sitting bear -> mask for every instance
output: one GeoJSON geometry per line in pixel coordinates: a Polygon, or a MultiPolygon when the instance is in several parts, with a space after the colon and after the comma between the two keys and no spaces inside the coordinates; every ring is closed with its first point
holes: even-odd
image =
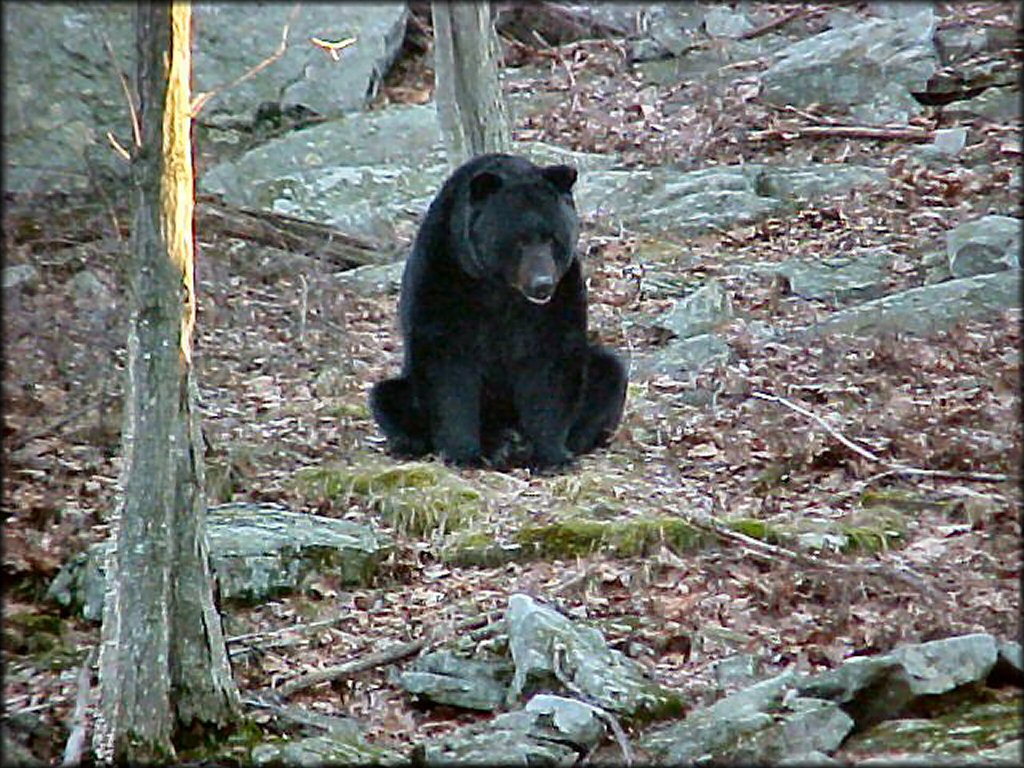
{"type": "Polygon", "coordinates": [[[370,397],[372,412],[395,455],[412,457],[437,452],[447,461],[466,466],[521,464],[536,468],[554,467],[607,442],[622,416],[627,376],[617,355],[587,341],[587,295],[576,250],[579,226],[571,192],[578,173],[567,165],[540,167],[520,157],[492,153],[468,161],[453,173],[429,207],[404,270],[399,307],[405,354],[402,376],[376,383],[370,397]],[[515,458],[508,460],[507,445],[518,442],[515,458]]]}

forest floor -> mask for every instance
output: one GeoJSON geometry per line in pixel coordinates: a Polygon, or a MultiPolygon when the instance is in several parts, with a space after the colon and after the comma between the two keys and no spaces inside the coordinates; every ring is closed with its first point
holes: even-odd
{"type": "MultiPolygon", "coordinates": [[[[292,627],[253,652],[233,646],[237,683],[250,691],[437,631],[470,614],[504,608],[511,592],[528,592],[581,619],[606,620],[608,642],[647,664],[653,676],[701,705],[720,694],[714,663],[738,651],[758,657],[765,672],[830,669],[846,657],[887,651],[896,645],[975,631],[1020,637],[1020,312],[964,323],[925,339],[897,334],[764,343],[750,333],[753,320],[784,330],[825,318],[835,307],[790,296],[776,281],[755,279],[736,267],[859,245],[884,245],[898,255],[891,291],[922,284],[922,257],[958,222],[1006,207],[1010,169],[1021,160],[1019,138],[996,127],[972,127],[971,161],[935,171],[909,161],[915,145],[897,141],[794,139],[773,143],[745,141],[736,126],[760,130],[800,117],[780,114],[738,83],[722,94],[686,84],[687,110],[665,109],[682,84],[648,96],[613,43],[583,42],[548,51],[516,46],[512,54],[531,68],[509,71],[509,87],[566,95],[564,108],[517,121],[515,135],[585,151],[614,151],[639,167],[685,158],[688,165],[850,159],[889,168],[888,189],[847,194],[786,216],[678,242],[686,280],[714,276],[730,291],[736,318],[721,330],[734,352],[732,361],[688,380],[659,376],[633,382],[623,423],[611,445],[559,476],[465,470],[458,476],[486,492],[488,518],[499,529],[509,509],[527,507],[531,521],[543,522],[568,503],[611,497],[626,516],[699,514],[773,521],[810,517],[855,520],[870,494],[888,500],[901,519],[899,535],[883,545],[829,554],[814,564],[727,540],[684,554],[660,547],[642,557],[616,558],[606,554],[460,568],[440,559],[438,543],[392,531],[398,545],[377,586],[345,589],[325,575],[315,592],[229,612],[228,636],[292,627]],[[914,571],[925,586],[842,569],[859,562],[914,571]],[[832,433],[817,421],[754,392],[787,399],[829,423],[832,433]],[[889,463],[946,473],[891,473],[889,463]],[[699,390],[716,393],[709,403],[686,396],[699,390]],[[879,459],[843,445],[836,431],[879,459]],[[587,119],[598,111],[618,119],[587,119]]],[[[45,601],[45,589],[66,559],[107,534],[118,491],[120,401],[125,359],[125,258],[130,212],[119,199],[5,201],[6,265],[32,264],[40,276],[31,287],[4,294],[4,707],[40,758],[59,760],[78,691],[79,670],[99,630],[45,601]]],[[[209,463],[224,477],[210,500],[276,501],[298,510],[382,525],[371,504],[357,499],[312,499],[294,484],[297,469],[329,462],[388,461],[365,401],[372,383],[397,371],[401,350],[393,296],[362,297],[338,287],[335,266],[314,260],[302,276],[255,260],[245,242],[200,233],[198,368],[209,463]]],[[[589,221],[581,238],[589,272],[592,328],[603,343],[635,355],[664,341],[636,321],[670,305],[645,293],[636,257],[644,238],[589,221]]],[[[489,715],[413,706],[381,666],[340,683],[307,689],[292,698],[313,711],[354,717],[376,743],[400,748],[489,715]]],[[[385,90],[384,101],[422,100],[433,77],[419,56],[411,56],[385,90]]]]}

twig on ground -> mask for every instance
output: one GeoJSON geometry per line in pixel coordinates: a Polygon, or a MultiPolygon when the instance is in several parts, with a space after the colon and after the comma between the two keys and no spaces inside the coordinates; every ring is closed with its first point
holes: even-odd
{"type": "Polygon", "coordinates": [[[63,755],[62,766],[74,766],[81,765],[82,761],[88,724],[87,712],[91,696],[91,681],[92,667],[95,662],[97,654],[97,646],[92,646],[78,674],[77,685],[76,703],[71,720],[72,727],[63,755]]]}
{"type": "Polygon", "coordinates": [[[752,396],[766,401],[780,404],[812,420],[842,444],[862,457],[888,468],[887,473],[928,477],[939,479],[966,479],[984,482],[1002,482],[1019,479],[1006,474],[968,472],[924,469],[906,466],[884,460],[866,449],[854,443],[820,417],[799,405],[783,397],[755,391],[752,396]]]}
{"type": "Polygon", "coordinates": [[[825,560],[816,556],[771,544],[730,529],[718,519],[708,515],[706,520],[686,515],[686,520],[695,526],[717,536],[745,546],[754,555],[770,562],[774,561],[785,560],[813,569],[843,573],[848,575],[897,580],[915,589],[938,603],[943,603],[948,600],[946,595],[926,582],[923,578],[908,568],[889,566],[879,563],[862,564],[858,563],[842,563],[825,560]]]}
{"type": "MultiPolygon", "coordinates": [[[[283,698],[309,687],[323,682],[340,680],[377,667],[388,665],[413,655],[428,647],[443,642],[446,638],[422,638],[409,642],[396,644],[379,652],[338,665],[306,674],[284,683],[280,687],[269,692],[283,698]]],[[[458,632],[484,627],[491,632],[501,625],[497,620],[502,614],[496,611],[465,619],[456,623],[451,631],[458,632]]]]}
{"type": "Polygon", "coordinates": [[[622,753],[625,767],[631,766],[633,762],[633,754],[627,735],[616,717],[601,706],[588,694],[575,684],[572,678],[564,669],[562,664],[565,648],[557,643],[553,650],[552,659],[553,671],[555,676],[564,687],[584,704],[590,708],[598,718],[608,725],[616,739],[622,753]]]}
{"type": "Polygon", "coordinates": [[[120,393],[104,393],[99,402],[90,402],[55,421],[39,429],[20,437],[12,442],[8,450],[9,455],[35,440],[53,433],[79,418],[94,409],[100,409],[108,403],[120,397],[120,393]]]}
{"type": "Polygon", "coordinates": [[[837,138],[925,142],[934,141],[934,131],[911,128],[891,128],[864,126],[832,125],[816,125],[800,127],[768,129],[749,133],[747,137],[752,142],[775,141],[787,141],[803,138],[826,139],[837,138]]]}
{"type": "Polygon", "coordinates": [[[747,40],[754,39],[780,28],[785,25],[795,20],[812,12],[812,10],[804,7],[799,7],[793,10],[767,22],[759,26],[749,30],[740,35],[740,39],[747,40]]]}
{"type": "Polygon", "coordinates": [[[861,456],[876,463],[885,464],[884,460],[862,447],[854,443],[832,427],[820,417],[808,410],[780,396],[757,392],[753,392],[752,396],[766,401],[778,403],[814,421],[842,444],[861,456]]]}
{"type": "Polygon", "coordinates": [[[267,630],[263,632],[251,632],[245,635],[238,635],[227,638],[224,642],[228,645],[237,645],[241,643],[251,643],[255,640],[266,640],[292,632],[309,632],[344,622],[351,615],[346,614],[306,624],[294,624],[288,627],[280,627],[274,630],[267,630]]]}
{"type": "Polygon", "coordinates": [[[196,118],[207,103],[225,91],[235,87],[250,79],[283,56],[286,52],[290,26],[295,19],[301,7],[301,3],[296,3],[282,29],[281,40],[277,49],[262,61],[229,83],[218,86],[209,91],[198,94],[193,98],[191,106],[191,118],[196,118]]]}

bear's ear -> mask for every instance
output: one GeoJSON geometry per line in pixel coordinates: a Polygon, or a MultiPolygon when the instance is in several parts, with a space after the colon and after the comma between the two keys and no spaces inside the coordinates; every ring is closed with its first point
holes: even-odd
{"type": "Polygon", "coordinates": [[[556,165],[543,168],[542,173],[545,179],[554,185],[560,192],[567,193],[571,192],[573,186],[577,178],[577,172],[575,168],[565,165],[556,165]]]}
{"type": "Polygon", "coordinates": [[[470,182],[470,195],[471,201],[476,202],[483,199],[497,191],[503,184],[501,177],[491,172],[483,171],[474,176],[470,182]]]}

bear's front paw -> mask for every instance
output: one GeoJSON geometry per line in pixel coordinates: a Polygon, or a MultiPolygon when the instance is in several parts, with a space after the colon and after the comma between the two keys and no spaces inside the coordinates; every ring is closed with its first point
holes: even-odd
{"type": "Polygon", "coordinates": [[[462,467],[473,468],[479,468],[484,466],[483,457],[479,448],[464,446],[453,446],[455,447],[442,448],[439,452],[441,457],[446,464],[451,464],[462,467]]]}
{"type": "Polygon", "coordinates": [[[563,446],[549,445],[551,446],[539,446],[535,448],[530,465],[531,469],[543,471],[551,471],[560,469],[565,467],[573,462],[573,455],[563,446]]]}

